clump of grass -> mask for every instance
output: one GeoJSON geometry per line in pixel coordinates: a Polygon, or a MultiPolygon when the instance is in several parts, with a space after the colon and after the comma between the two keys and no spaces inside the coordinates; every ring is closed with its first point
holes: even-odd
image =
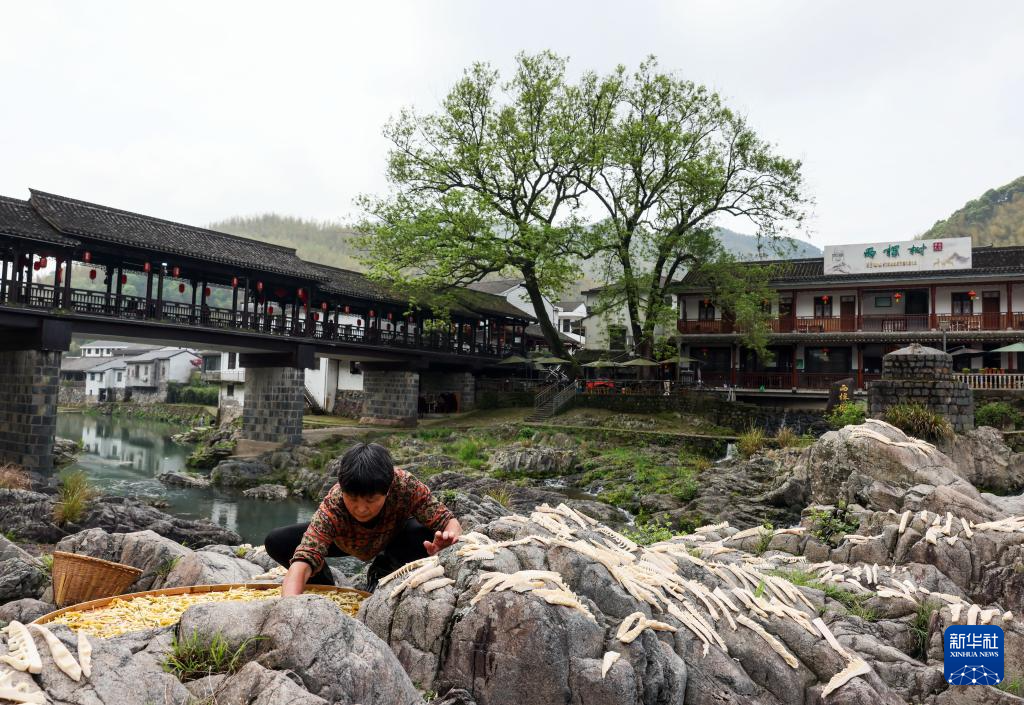
{"type": "Polygon", "coordinates": [[[471,437],[467,437],[459,440],[454,443],[444,446],[444,452],[453,456],[467,465],[478,468],[482,466],[486,460],[485,453],[487,446],[483,440],[471,437]]]}
{"type": "Polygon", "coordinates": [[[54,558],[52,554],[46,554],[39,556],[39,561],[42,571],[46,577],[47,582],[52,582],[52,570],[54,558]]]}
{"type": "Polygon", "coordinates": [[[817,589],[821,589],[821,584],[816,575],[802,570],[775,570],[768,573],[783,578],[797,586],[810,587],[817,589]]]}
{"type": "Polygon", "coordinates": [[[781,426],[775,434],[775,442],[778,448],[786,448],[796,446],[799,441],[799,436],[793,429],[787,426],[781,426]]]}
{"type": "Polygon", "coordinates": [[[713,461],[707,457],[701,456],[696,456],[692,462],[692,466],[695,473],[699,475],[709,470],[713,467],[713,461]]]}
{"type": "Polygon", "coordinates": [[[738,437],[737,448],[739,452],[744,458],[748,458],[763,448],[766,443],[766,435],[760,427],[752,426],[738,437]]]}
{"type": "Polygon", "coordinates": [[[1003,691],[1019,697],[1024,697],[1024,677],[1018,676],[1017,677],[1004,679],[1001,683],[997,684],[995,687],[1003,691]]]}
{"type": "Polygon", "coordinates": [[[13,464],[4,464],[0,466],[0,489],[5,489],[26,490],[31,488],[31,481],[24,469],[17,465],[13,464]]]}
{"type": "Polygon", "coordinates": [[[507,488],[501,487],[496,487],[488,490],[483,494],[492,499],[502,506],[507,508],[511,505],[512,494],[507,488]]]}
{"type": "Polygon", "coordinates": [[[226,639],[219,632],[208,639],[193,629],[192,635],[182,638],[174,637],[170,652],[162,663],[164,671],[173,674],[182,682],[187,682],[217,674],[233,674],[242,666],[245,653],[250,645],[267,637],[258,636],[247,639],[236,648],[232,649],[226,639]]]}
{"type": "Polygon", "coordinates": [[[58,500],[54,509],[54,520],[59,526],[80,521],[92,499],[96,496],[96,492],[84,471],[78,470],[74,471],[61,473],[58,494],[58,500]]]}
{"type": "Polygon", "coordinates": [[[179,562],[181,557],[176,555],[175,557],[169,558],[161,562],[154,571],[156,575],[162,578],[166,578],[179,562]]]}
{"type": "Polygon", "coordinates": [[[250,547],[246,545],[240,545],[235,548],[234,553],[236,557],[241,558],[245,558],[249,551],[250,547]]]}
{"type": "Polygon", "coordinates": [[[872,595],[856,593],[844,590],[830,583],[823,583],[813,574],[805,571],[795,570],[776,570],[769,573],[781,577],[798,586],[812,588],[822,591],[826,597],[840,603],[848,615],[861,618],[869,622],[877,621],[879,616],[877,612],[866,604],[872,595]]]}
{"type": "Polygon", "coordinates": [[[759,536],[758,542],[754,548],[754,553],[759,556],[764,554],[768,549],[770,543],[774,535],[774,527],[772,523],[767,520],[763,522],[759,536]]]}
{"type": "Polygon", "coordinates": [[[448,504],[453,502],[457,499],[458,495],[457,491],[452,489],[444,489],[440,494],[440,496],[442,503],[448,504]]]}
{"type": "Polygon", "coordinates": [[[911,633],[914,638],[914,646],[913,651],[910,655],[920,661],[925,661],[927,652],[929,633],[929,626],[932,614],[940,609],[940,605],[932,601],[925,601],[918,606],[908,625],[911,633]]]}
{"type": "Polygon", "coordinates": [[[18,542],[19,538],[17,534],[12,530],[7,530],[0,532],[0,536],[11,542],[18,542]]]}
{"type": "Polygon", "coordinates": [[[892,405],[884,412],[884,420],[900,429],[910,436],[929,441],[940,441],[949,439],[954,436],[954,430],[948,419],[944,416],[916,403],[892,405]]]}
{"type": "Polygon", "coordinates": [[[811,522],[811,533],[821,541],[833,547],[837,547],[843,536],[854,532],[859,527],[859,523],[850,511],[845,501],[840,500],[836,506],[828,509],[812,510],[810,514],[811,522]]]}
{"type": "Polygon", "coordinates": [[[642,521],[638,520],[634,526],[624,528],[621,533],[635,543],[645,546],[671,539],[676,534],[669,524],[656,521],[642,521]]]}
{"type": "Polygon", "coordinates": [[[837,405],[827,414],[826,419],[832,429],[840,429],[848,425],[859,425],[864,423],[866,418],[866,410],[864,405],[860,403],[852,401],[848,401],[837,405]]]}

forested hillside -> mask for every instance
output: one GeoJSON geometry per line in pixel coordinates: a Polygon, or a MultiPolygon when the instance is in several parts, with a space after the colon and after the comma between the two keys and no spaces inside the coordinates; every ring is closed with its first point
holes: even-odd
{"type": "Polygon", "coordinates": [[[1024,245],[1024,176],[1008,184],[988,191],[979,198],[971,201],[944,220],[937,221],[921,238],[971,237],[975,246],[988,245],[998,246],[1024,245]]]}
{"type": "Polygon", "coordinates": [[[361,269],[356,256],[355,231],[341,223],[308,220],[295,217],[272,214],[253,216],[236,216],[209,225],[210,229],[251,238],[270,243],[296,248],[299,256],[306,260],[327,265],[351,269],[361,269]]]}

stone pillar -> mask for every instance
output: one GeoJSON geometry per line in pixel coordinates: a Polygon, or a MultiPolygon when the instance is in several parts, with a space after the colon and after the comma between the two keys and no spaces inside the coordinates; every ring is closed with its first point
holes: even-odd
{"type": "Polygon", "coordinates": [[[410,370],[375,368],[371,365],[363,364],[363,415],[360,422],[392,426],[415,426],[418,418],[419,372],[410,370]]]}
{"type": "Polygon", "coordinates": [[[53,470],[53,450],[59,389],[60,351],[21,350],[0,352],[0,461],[17,464],[30,471],[47,472],[53,470]]]}
{"type": "Polygon", "coordinates": [[[248,367],[245,372],[245,392],[243,410],[242,434],[244,438],[256,441],[296,444],[301,441],[304,406],[304,369],[290,366],[275,367],[248,367]]]}
{"type": "Polygon", "coordinates": [[[974,429],[974,408],[973,393],[968,384],[954,380],[952,369],[953,357],[947,353],[915,343],[884,356],[882,379],[870,383],[868,391],[868,409],[870,417],[881,418],[889,407],[898,404],[916,403],[944,416],[949,420],[955,431],[962,432],[974,429]]]}

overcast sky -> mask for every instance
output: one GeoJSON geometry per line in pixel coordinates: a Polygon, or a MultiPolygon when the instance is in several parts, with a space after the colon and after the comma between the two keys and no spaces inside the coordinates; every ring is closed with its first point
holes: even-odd
{"type": "Polygon", "coordinates": [[[702,2],[492,1],[260,2],[57,2],[0,0],[0,56],[3,90],[0,106],[0,194],[25,198],[31,187],[199,225],[233,215],[273,212],[320,219],[351,219],[356,195],[385,189],[383,123],[403,106],[432,109],[469,63],[484,59],[507,71],[517,51],[549,49],[571,57],[571,69],[605,71],[656,54],[662,66],[715,88],[785,155],[800,158],[816,205],[807,238],[818,245],[912,237],[979,194],[1024,174],[1024,2],[978,0],[953,2],[710,0],[702,2]]]}

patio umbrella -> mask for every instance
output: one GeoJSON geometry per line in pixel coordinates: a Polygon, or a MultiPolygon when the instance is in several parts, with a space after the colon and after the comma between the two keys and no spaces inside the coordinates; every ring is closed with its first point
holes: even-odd
{"type": "Polygon", "coordinates": [[[692,363],[705,364],[703,360],[683,355],[681,356],[675,356],[661,361],[661,364],[680,364],[687,365],[692,363]]]}
{"type": "Polygon", "coordinates": [[[502,360],[497,364],[502,365],[514,365],[529,364],[531,361],[528,359],[518,355],[512,355],[502,360]]]}
{"type": "Polygon", "coordinates": [[[1019,342],[999,348],[993,350],[988,352],[997,353],[1011,353],[1024,352],[1024,342],[1019,342]]]}
{"type": "Polygon", "coordinates": [[[950,352],[949,354],[954,357],[958,356],[969,355],[973,356],[985,354],[984,350],[973,349],[971,348],[964,347],[950,352]]]}
{"type": "Polygon", "coordinates": [[[544,357],[539,357],[532,360],[532,362],[543,365],[552,364],[556,365],[559,364],[570,364],[571,361],[560,358],[552,356],[548,356],[544,357]]]}
{"type": "Polygon", "coordinates": [[[626,367],[646,367],[657,366],[660,364],[654,361],[641,357],[639,357],[619,364],[619,366],[626,367]]]}
{"type": "Polygon", "coordinates": [[[590,368],[612,368],[621,366],[621,364],[613,361],[607,360],[597,360],[581,365],[581,367],[590,368]]]}

